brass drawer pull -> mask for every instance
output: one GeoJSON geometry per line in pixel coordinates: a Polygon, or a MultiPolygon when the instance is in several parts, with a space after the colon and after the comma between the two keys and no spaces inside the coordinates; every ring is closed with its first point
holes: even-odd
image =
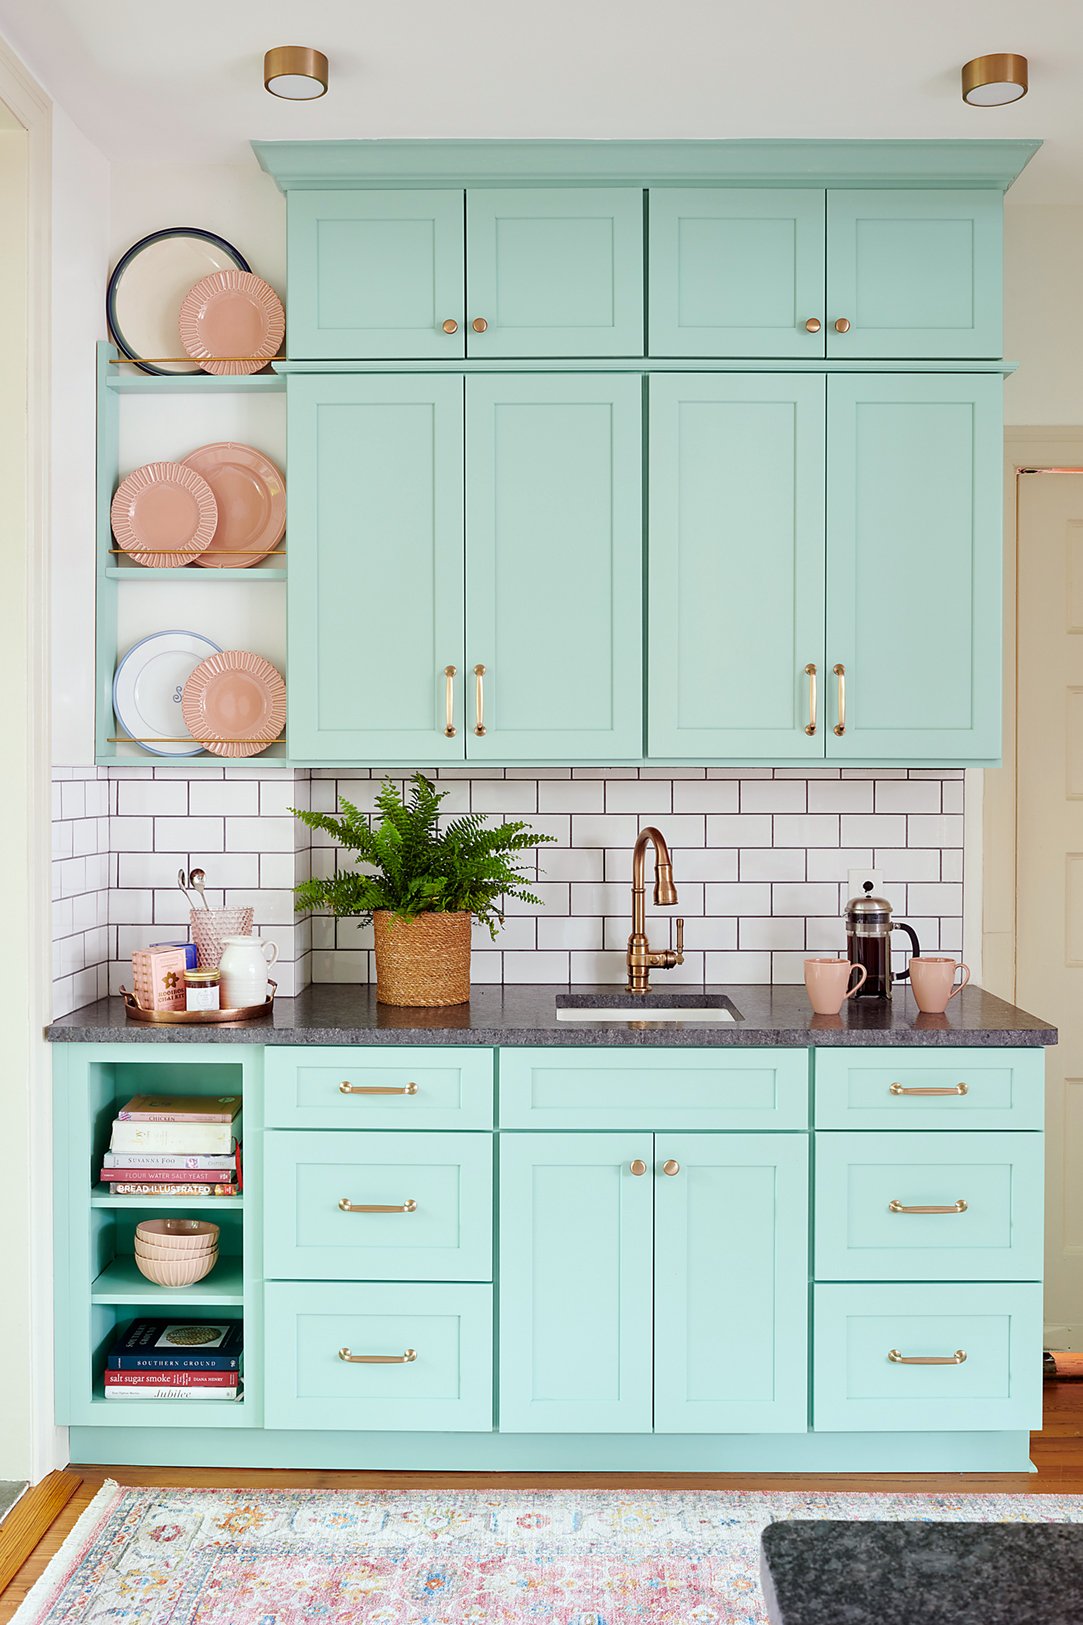
{"type": "Polygon", "coordinates": [[[458,668],[450,664],[444,668],[445,684],[445,696],[446,718],[444,730],[445,737],[455,737],[456,729],[454,722],[454,679],[458,668]]]}
{"type": "Polygon", "coordinates": [[[960,1365],[966,1361],[967,1355],[963,1349],[957,1349],[951,1356],[904,1356],[898,1349],[890,1349],[886,1358],[892,1363],[904,1365],[943,1366],[944,1365],[960,1365]]]}
{"type": "Polygon", "coordinates": [[[954,1086],[944,1087],[915,1087],[905,1086],[898,1082],[892,1082],[889,1087],[889,1092],[894,1096],[930,1097],[966,1096],[968,1092],[968,1086],[965,1082],[961,1082],[954,1086]]]}
{"type": "Polygon", "coordinates": [[[343,1079],[339,1086],[339,1092],[344,1095],[395,1096],[412,1096],[418,1094],[418,1085],[414,1082],[409,1082],[403,1086],[356,1086],[343,1079]]]}
{"type": "Polygon", "coordinates": [[[487,730],[484,721],[484,677],[487,669],[484,664],[477,664],[474,668],[474,674],[476,679],[475,698],[475,705],[476,719],[474,731],[477,736],[484,736],[487,730]]]}
{"type": "Polygon", "coordinates": [[[345,1363],[383,1364],[410,1363],[416,1361],[417,1355],[416,1350],[408,1349],[398,1355],[354,1355],[347,1346],[338,1351],[338,1358],[345,1363]]]}
{"type": "Polygon", "coordinates": [[[409,1199],[402,1204],[393,1205],[383,1204],[355,1204],[345,1197],[338,1202],[339,1211],[353,1213],[383,1214],[400,1213],[414,1213],[417,1209],[416,1201],[409,1199]]]}
{"type": "Polygon", "coordinates": [[[833,730],[836,736],[844,736],[846,729],[846,702],[845,665],[837,664],[832,668],[837,680],[837,705],[838,719],[833,730]]]}
{"type": "Polygon", "coordinates": [[[894,1198],[888,1205],[889,1212],[907,1214],[962,1214],[968,1210],[968,1202],[964,1199],[960,1199],[951,1205],[905,1205],[894,1198]]]}
{"type": "Polygon", "coordinates": [[[809,720],[804,730],[808,736],[815,735],[817,726],[817,666],[813,663],[808,663],[804,669],[805,673],[809,678],[809,720]]]}

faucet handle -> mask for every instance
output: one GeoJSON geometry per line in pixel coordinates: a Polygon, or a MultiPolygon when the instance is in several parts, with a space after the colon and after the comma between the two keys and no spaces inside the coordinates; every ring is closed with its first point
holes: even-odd
{"type": "Polygon", "coordinates": [[[676,920],[677,936],[676,959],[676,964],[683,964],[684,960],[684,919],[679,916],[676,920]]]}

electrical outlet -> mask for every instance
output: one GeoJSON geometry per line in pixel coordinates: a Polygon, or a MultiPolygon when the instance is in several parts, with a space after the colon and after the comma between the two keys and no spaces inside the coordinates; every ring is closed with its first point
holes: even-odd
{"type": "Polygon", "coordinates": [[[867,895],[882,896],[882,875],[880,871],[871,867],[866,868],[848,868],[848,898],[853,898],[865,895],[865,885],[871,882],[871,892],[867,895]]]}

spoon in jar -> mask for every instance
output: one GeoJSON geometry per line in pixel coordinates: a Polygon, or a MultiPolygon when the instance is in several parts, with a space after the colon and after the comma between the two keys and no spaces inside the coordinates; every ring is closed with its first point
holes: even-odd
{"type": "Polygon", "coordinates": [[[194,907],[191,896],[187,888],[188,883],[184,869],[180,868],[178,871],[178,887],[182,892],[188,902],[190,907],[194,907]]]}
{"type": "Polygon", "coordinates": [[[207,901],[205,894],[205,871],[201,868],[195,868],[190,872],[188,883],[198,894],[205,909],[210,910],[210,905],[207,901]]]}

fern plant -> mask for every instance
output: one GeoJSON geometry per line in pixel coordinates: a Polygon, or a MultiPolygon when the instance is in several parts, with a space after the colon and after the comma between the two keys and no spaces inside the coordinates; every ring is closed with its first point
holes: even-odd
{"type": "Polygon", "coordinates": [[[375,801],[380,816],[371,820],[346,798],[338,799],[341,816],[298,809],[290,809],[306,826],[332,834],[365,867],[303,882],[295,888],[296,909],[328,910],[337,917],[370,916],[374,910],[388,910],[406,921],[428,912],[468,912],[487,925],[493,938],[502,917],[498,904],[503,896],[537,904],[540,900],[526,888],[518,855],[556,838],[534,833],[524,821],[508,821],[495,828],[487,827],[482,815],[468,815],[452,820],[441,833],[438,821],[440,804],[446,795],[419,772],[413,774],[407,800],[390,780],[385,781],[375,801]]]}

